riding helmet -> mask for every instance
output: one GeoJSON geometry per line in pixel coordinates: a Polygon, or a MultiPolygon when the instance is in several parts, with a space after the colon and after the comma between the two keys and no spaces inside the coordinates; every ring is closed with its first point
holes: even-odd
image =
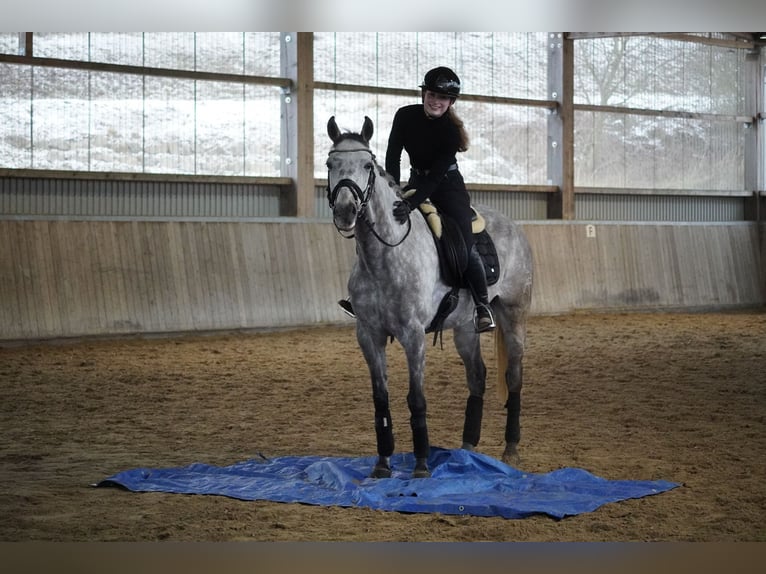
{"type": "Polygon", "coordinates": [[[441,66],[429,70],[425,75],[423,82],[420,87],[428,90],[454,98],[459,97],[461,85],[460,80],[456,73],[449,68],[441,66]]]}

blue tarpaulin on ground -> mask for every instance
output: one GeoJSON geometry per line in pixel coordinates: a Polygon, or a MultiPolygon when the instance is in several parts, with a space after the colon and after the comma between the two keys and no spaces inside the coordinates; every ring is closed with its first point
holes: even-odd
{"type": "Polygon", "coordinates": [[[221,495],[243,500],[259,500],[329,506],[364,507],[389,511],[520,518],[542,513],[558,518],[589,512],[607,503],[657,494],[675,488],[680,484],[665,481],[629,480],[606,480],[579,468],[565,468],[542,474],[525,473],[486,455],[458,449],[449,450],[432,446],[429,461],[432,477],[416,479],[410,477],[414,464],[413,453],[396,454],[391,458],[393,477],[386,479],[367,478],[377,457],[360,457],[287,456],[271,459],[254,459],[223,467],[197,463],[185,467],[154,469],[138,468],[118,473],[100,482],[97,486],[121,486],[131,491],[221,495]]]}

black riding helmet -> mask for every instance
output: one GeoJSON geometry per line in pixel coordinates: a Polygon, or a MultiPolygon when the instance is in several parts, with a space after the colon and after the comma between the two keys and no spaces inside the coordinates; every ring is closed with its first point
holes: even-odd
{"type": "Polygon", "coordinates": [[[425,75],[423,82],[420,87],[422,89],[441,94],[454,98],[458,98],[460,94],[461,83],[459,78],[456,73],[449,68],[444,66],[431,69],[425,75]]]}

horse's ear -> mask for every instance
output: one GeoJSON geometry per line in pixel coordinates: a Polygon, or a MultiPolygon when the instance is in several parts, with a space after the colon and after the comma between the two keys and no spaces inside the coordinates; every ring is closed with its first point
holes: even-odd
{"type": "Polygon", "coordinates": [[[328,120],[327,127],[327,131],[328,135],[333,142],[337,142],[341,134],[336,122],[334,116],[330,116],[332,117],[328,120]]]}
{"type": "Polygon", "coordinates": [[[363,124],[361,135],[366,142],[368,142],[371,140],[373,133],[373,123],[371,119],[366,115],[363,124]]]}

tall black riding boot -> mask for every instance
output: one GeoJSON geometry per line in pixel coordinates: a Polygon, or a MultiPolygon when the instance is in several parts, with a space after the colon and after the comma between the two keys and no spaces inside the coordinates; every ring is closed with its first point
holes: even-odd
{"type": "Polygon", "coordinates": [[[478,251],[474,244],[469,252],[468,261],[465,273],[466,279],[468,283],[476,306],[475,310],[474,321],[475,327],[477,332],[484,332],[494,329],[496,325],[489,305],[487,284],[484,264],[478,251]]]}

